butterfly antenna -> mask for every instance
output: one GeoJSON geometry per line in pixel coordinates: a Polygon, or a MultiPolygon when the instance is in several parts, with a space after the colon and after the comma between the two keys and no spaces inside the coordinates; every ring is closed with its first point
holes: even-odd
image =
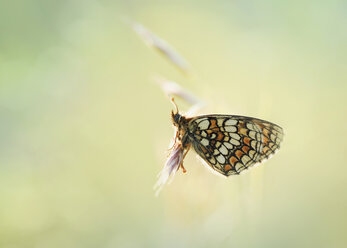
{"type": "Polygon", "coordinates": [[[180,112],[179,111],[174,99],[174,97],[171,97],[170,99],[171,103],[175,106],[176,113],[180,112]]]}

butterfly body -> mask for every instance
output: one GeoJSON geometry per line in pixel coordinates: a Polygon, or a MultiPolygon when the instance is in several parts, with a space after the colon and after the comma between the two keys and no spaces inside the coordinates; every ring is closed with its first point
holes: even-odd
{"type": "MultiPolygon", "coordinates": [[[[221,115],[215,114],[192,117],[188,118],[178,113],[172,113],[172,119],[173,123],[177,128],[175,143],[179,143],[182,147],[184,151],[184,157],[192,145],[196,153],[214,170],[225,176],[235,175],[252,166],[263,161],[279,149],[283,136],[283,129],[277,125],[270,122],[255,118],[243,116],[229,115],[221,115]]],[[[180,166],[185,171],[182,160],[180,166]]]]}

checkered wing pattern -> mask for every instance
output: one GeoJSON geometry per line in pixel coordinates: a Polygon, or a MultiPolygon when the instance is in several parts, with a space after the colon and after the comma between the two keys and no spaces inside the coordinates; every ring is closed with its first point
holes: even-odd
{"type": "Polygon", "coordinates": [[[188,124],[189,130],[189,137],[196,152],[216,171],[226,176],[238,174],[244,170],[266,159],[280,148],[280,143],[283,138],[283,132],[282,128],[275,124],[262,120],[250,117],[227,115],[207,115],[205,116],[199,116],[191,119],[188,124]]]}

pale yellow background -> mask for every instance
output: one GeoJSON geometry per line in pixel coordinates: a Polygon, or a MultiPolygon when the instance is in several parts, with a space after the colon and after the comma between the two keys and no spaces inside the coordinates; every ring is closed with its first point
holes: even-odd
{"type": "MultiPolygon", "coordinates": [[[[25,247],[45,248],[90,247],[315,247],[346,247],[347,197],[347,144],[346,106],[347,74],[347,4],[344,0],[321,1],[312,0],[288,1],[237,0],[233,1],[92,1],[24,1],[3,1],[0,5],[0,247],[10,248],[25,247]],[[247,115],[269,120],[282,126],[286,133],[281,150],[269,161],[245,174],[225,179],[212,174],[200,163],[192,150],[185,160],[186,174],[178,173],[174,181],[163,190],[159,198],[155,198],[152,187],[163,164],[173,131],[169,115],[172,106],[161,90],[150,79],[157,74],[175,81],[209,103],[202,113],[222,113],[247,115]],[[137,20],[174,46],[192,65],[196,77],[187,78],[155,51],[148,48],[124,21],[124,17],[137,20]]],[[[179,100],[180,109],[186,111],[189,106],[179,100]]]]}

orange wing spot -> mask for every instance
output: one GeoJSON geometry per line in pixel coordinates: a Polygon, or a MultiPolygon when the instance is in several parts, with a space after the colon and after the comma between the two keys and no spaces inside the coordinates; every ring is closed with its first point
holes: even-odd
{"type": "Polygon", "coordinates": [[[266,154],[269,150],[270,148],[266,146],[263,148],[263,153],[266,154]]]}
{"type": "Polygon", "coordinates": [[[224,170],[227,171],[231,170],[232,168],[228,163],[226,166],[225,164],[224,170]]]}
{"type": "Polygon", "coordinates": [[[239,128],[238,132],[244,135],[248,135],[247,134],[248,129],[244,128],[239,128]]]}
{"type": "Polygon", "coordinates": [[[250,147],[248,146],[243,146],[242,149],[244,152],[245,153],[247,154],[250,149],[250,147]]]}
{"type": "Polygon", "coordinates": [[[268,144],[269,140],[265,135],[263,138],[263,142],[265,145],[268,144]]]}
{"type": "Polygon", "coordinates": [[[249,147],[250,145],[250,140],[252,140],[248,137],[245,137],[244,139],[244,143],[248,145],[249,147]]]}
{"type": "Polygon", "coordinates": [[[221,141],[223,140],[224,136],[225,135],[221,132],[218,132],[218,136],[217,136],[216,140],[221,141]]]}
{"type": "Polygon", "coordinates": [[[236,152],[235,150],[235,155],[239,158],[243,155],[243,151],[239,150],[237,150],[236,152]]]}
{"type": "Polygon", "coordinates": [[[210,124],[209,129],[212,129],[218,127],[217,124],[217,120],[215,119],[210,119],[210,124]]]}
{"type": "Polygon", "coordinates": [[[229,161],[234,167],[235,164],[238,160],[236,157],[232,156],[233,157],[230,157],[229,161]]]}
{"type": "Polygon", "coordinates": [[[205,153],[207,153],[208,152],[206,148],[204,146],[200,146],[201,150],[205,153]]]}
{"type": "Polygon", "coordinates": [[[269,133],[270,131],[269,130],[264,128],[262,131],[265,137],[269,137],[269,133]]]}
{"type": "Polygon", "coordinates": [[[213,133],[213,130],[209,129],[208,129],[204,131],[208,132],[206,133],[209,135],[213,133]]]}
{"type": "Polygon", "coordinates": [[[262,129],[266,128],[265,127],[265,125],[261,122],[257,120],[254,120],[255,124],[256,122],[258,126],[262,129]]]}

